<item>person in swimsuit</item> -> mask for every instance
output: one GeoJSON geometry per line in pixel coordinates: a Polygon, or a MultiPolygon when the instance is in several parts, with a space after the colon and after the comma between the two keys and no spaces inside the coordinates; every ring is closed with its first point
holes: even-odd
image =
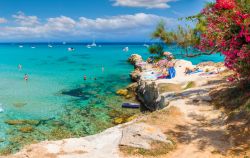
{"type": "Polygon", "coordinates": [[[18,66],[19,71],[23,70],[22,69],[22,65],[20,63],[18,66]]]}
{"type": "Polygon", "coordinates": [[[85,79],[83,80],[87,80],[87,78],[85,74],[83,78],[85,79]]]}
{"type": "Polygon", "coordinates": [[[102,66],[102,72],[104,72],[104,66],[102,66]]]}
{"type": "Polygon", "coordinates": [[[24,80],[27,81],[28,81],[29,78],[27,74],[24,75],[24,80]]]}

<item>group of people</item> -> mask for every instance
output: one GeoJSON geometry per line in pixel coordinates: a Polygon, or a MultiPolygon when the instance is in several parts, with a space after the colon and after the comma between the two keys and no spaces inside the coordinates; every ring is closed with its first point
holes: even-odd
{"type": "MultiPolygon", "coordinates": [[[[85,75],[84,74],[83,78],[86,82],[87,79],[87,76],[85,75]]],[[[101,68],[101,69],[103,73],[105,69],[103,65],[101,68]]],[[[97,80],[97,78],[95,77],[92,79],[97,80]]]]}
{"type": "MultiPolygon", "coordinates": [[[[27,81],[28,81],[29,77],[28,74],[25,74],[24,76],[24,80],[27,81]]],[[[20,63],[18,66],[18,70],[21,71],[22,70],[22,66],[20,63]]],[[[85,74],[83,77],[84,80],[87,80],[87,76],[85,74]]],[[[103,65],[101,69],[103,73],[105,69],[104,70],[104,66],[103,65]]],[[[92,79],[97,80],[97,78],[95,77],[92,79]]]]}
{"type": "Polygon", "coordinates": [[[166,59],[160,61],[155,64],[154,63],[154,67],[158,69],[162,75],[161,75],[156,78],[161,79],[171,79],[175,77],[176,76],[176,72],[175,67],[174,69],[175,63],[173,61],[174,57],[173,56],[170,52],[165,52],[164,54],[166,57],[166,59]]]}

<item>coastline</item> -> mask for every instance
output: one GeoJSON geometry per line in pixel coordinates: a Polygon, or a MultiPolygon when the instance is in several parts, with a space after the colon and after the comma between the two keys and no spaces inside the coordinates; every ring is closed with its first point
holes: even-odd
{"type": "MultiPolygon", "coordinates": [[[[164,152],[158,157],[185,157],[186,153],[182,151],[183,149],[176,145],[177,140],[166,134],[164,123],[154,122],[153,120],[164,121],[158,116],[162,116],[168,124],[168,130],[171,129],[181,121],[181,124],[192,123],[200,123],[198,116],[191,116],[192,113],[205,114],[208,120],[219,119],[218,124],[223,123],[223,118],[219,117],[224,113],[219,110],[215,110],[211,107],[212,99],[209,93],[212,91],[224,84],[225,84],[225,76],[227,76],[229,72],[224,68],[217,74],[209,76],[200,76],[197,74],[190,76],[185,76],[189,79],[184,79],[182,75],[176,77],[176,79],[170,80],[165,79],[161,80],[145,80],[141,77],[151,67],[138,71],[141,67],[135,66],[135,70],[131,74],[131,78],[136,81],[138,87],[132,89],[137,89],[136,94],[142,105],[141,109],[146,109],[153,112],[149,113],[141,114],[133,120],[126,123],[115,126],[95,135],[79,138],[73,138],[56,141],[46,141],[27,146],[19,152],[13,155],[9,156],[9,158],[22,158],[27,155],[30,157],[66,158],[70,157],[75,158],[79,157],[80,158],[91,157],[95,158],[108,157],[112,158],[125,157],[141,157],[135,149],[141,148],[147,150],[153,149],[152,142],[159,142],[165,144],[164,152]],[[172,122],[170,118],[179,121],[172,122]],[[208,114],[203,111],[206,109],[208,114]],[[167,116],[164,115],[166,111],[167,116]],[[131,150],[133,154],[131,156],[131,150]]],[[[226,148],[222,148],[218,153],[214,153],[215,147],[210,144],[209,149],[206,153],[206,155],[216,157],[229,157],[222,152],[226,148]]],[[[183,60],[177,60],[177,73],[183,73],[183,67],[191,63],[187,61],[183,60]]],[[[210,67],[210,68],[218,66],[218,64],[210,63],[202,63],[198,66],[205,68],[210,67]]],[[[204,153],[195,151],[195,146],[189,151],[191,155],[195,153],[193,156],[203,156],[204,153]]],[[[218,140],[218,143],[229,148],[231,144],[225,144],[224,140],[218,140]]],[[[198,126],[193,130],[198,130],[204,127],[198,126]]],[[[220,135],[215,135],[216,137],[220,136],[224,138],[224,134],[220,135]]],[[[197,143],[195,139],[193,145],[197,143]]],[[[216,124],[210,128],[214,128],[216,124]]],[[[222,130],[225,130],[223,125],[222,130]]],[[[151,155],[150,154],[145,156],[146,157],[151,155]]]]}

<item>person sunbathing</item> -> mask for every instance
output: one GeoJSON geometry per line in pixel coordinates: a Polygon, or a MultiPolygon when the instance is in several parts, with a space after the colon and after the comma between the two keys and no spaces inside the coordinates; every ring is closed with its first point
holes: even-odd
{"type": "Polygon", "coordinates": [[[199,68],[195,67],[195,68],[186,67],[185,70],[186,71],[183,73],[188,74],[194,73],[199,71],[199,68]]]}
{"type": "Polygon", "coordinates": [[[161,79],[166,79],[169,75],[167,71],[165,70],[163,70],[162,73],[162,75],[156,78],[161,79]]]}
{"type": "Polygon", "coordinates": [[[158,77],[158,79],[171,79],[175,77],[176,75],[176,71],[174,67],[169,67],[168,70],[164,69],[161,76],[158,77]]]}

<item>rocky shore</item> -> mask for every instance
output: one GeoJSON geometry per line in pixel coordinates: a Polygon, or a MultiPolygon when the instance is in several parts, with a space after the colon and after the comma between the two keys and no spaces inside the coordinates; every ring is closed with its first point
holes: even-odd
{"type": "Polygon", "coordinates": [[[208,73],[216,70],[217,73],[209,75],[192,74],[187,76],[184,72],[187,66],[194,66],[191,62],[183,60],[176,60],[175,63],[177,74],[175,78],[170,80],[166,79],[157,80],[155,79],[146,79],[143,77],[149,73],[146,72],[154,70],[151,64],[137,65],[143,61],[140,55],[132,55],[129,61],[135,66],[135,70],[130,75],[134,83],[123,90],[119,90],[117,94],[127,97],[131,97],[131,95],[135,95],[140,102],[142,111],[148,111],[153,112],[142,114],[132,121],[110,128],[99,134],[81,138],[74,138],[57,141],[47,141],[25,147],[24,149],[15,155],[7,156],[9,158],[77,158],[92,158],[147,157],[156,157],[183,158],[188,155],[191,157],[229,157],[226,152],[234,143],[233,140],[229,140],[224,133],[208,133],[204,131],[225,130],[226,127],[222,125],[224,120],[222,111],[213,109],[212,105],[212,98],[209,93],[225,82],[225,75],[226,71],[222,64],[210,63],[204,63],[197,65],[208,73]],[[199,149],[201,141],[206,148],[205,152],[199,149]],[[182,141],[189,143],[177,145],[175,145],[182,141]],[[214,121],[207,126],[205,124],[211,121],[214,121]],[[182,134],[177,132],[186,132],[191,132],[182,134]],[[173,112],[172,108],[177,109],[173,112]],[[150,153],[150,150],[155,151],[150,153]],[[162,153],[158,155],[155,153],[162,153]]]}

